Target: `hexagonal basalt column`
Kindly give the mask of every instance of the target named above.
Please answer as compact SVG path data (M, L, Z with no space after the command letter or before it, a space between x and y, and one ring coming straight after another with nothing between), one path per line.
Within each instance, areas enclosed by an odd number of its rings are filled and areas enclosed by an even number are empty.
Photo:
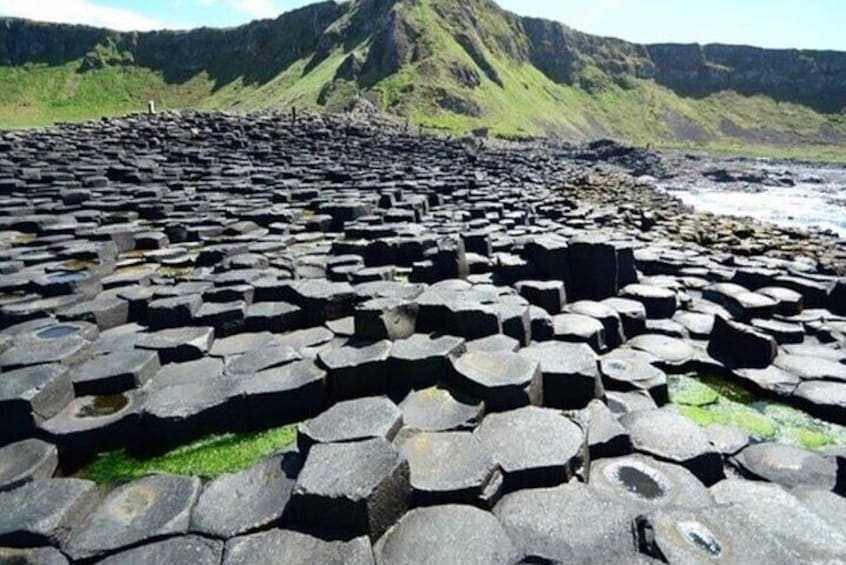
M509 352L492 352L472 351L463 355L452 363L459 385L472 395L483 400L487 409L492 411L507 410L531 404L541 404L543 399L543 383L539 363Z
M310 451L294 492L293 501L295 518L302 523L322 527L336 528L358 534L367 534L375 540L402 515L408 506L411 491L408 461L383 438L359 442L315 445Z
M172 475L150 475L114 489L88 517L74 529L64 549L69 556L75 560L88 559L158 537L185 533L188 529L191 510L198 496L201 484L199 479Z

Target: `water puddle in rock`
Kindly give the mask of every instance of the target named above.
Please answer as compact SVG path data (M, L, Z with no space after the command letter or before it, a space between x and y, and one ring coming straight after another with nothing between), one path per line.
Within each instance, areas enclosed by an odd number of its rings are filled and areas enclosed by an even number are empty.
M96 396L87 404L80 407L76 415L80 418L94 418L112 415L120 411L128 405L129 399L124 395L120 394L112 395Z
M36 335L42 339L56 339L79 333L79 327L68 325L54 325L39 331Z
M616 473L617 480L630 492L648 500L653 500L662 497L665 493L664 489L657 481L642 470L632 466L625 465L617 468Z
M694 546L704 551L710 556L716 558L720 556L722 552L721 546L709 529L699 522L689 521L684 521L677 524L678 531L683 535L686 540Z
M84 279L89 275L83 271L79 271L77 272L59 272L48 275L47 280L52 283L62 284L67 283L76 282Z
M668 377L671 402L678 406L680 412L700 425L705 427L716 424L734 426L745 432L755 441L773 441L812 449L828 445L846 445L846 427L813 417L801 410L776 401L757 398L744 388L720 377L693 374L689 375L672 375Z

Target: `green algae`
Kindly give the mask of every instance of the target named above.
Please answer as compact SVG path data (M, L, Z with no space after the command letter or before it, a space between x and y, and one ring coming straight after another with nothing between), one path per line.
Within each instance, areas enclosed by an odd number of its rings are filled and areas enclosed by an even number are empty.
M80 471L77 476L107 485L122 484L153 473L166 473L197 476L203 479L212 479L222 474L247 469L261 459L278 452L296 439L296 425L290 425L259 432L231 433L210 435L157 456L146 458L139 458L122 450L99 454L94 461Z
M730 425L742 430L756 441L774 441L812 449L829 445L846 445L846 427L817 419L798 409L773 401L759 399L742 387L725 379L709 375L679 375L669 377L670 399L678 408L679 412L703 427L714 425Z

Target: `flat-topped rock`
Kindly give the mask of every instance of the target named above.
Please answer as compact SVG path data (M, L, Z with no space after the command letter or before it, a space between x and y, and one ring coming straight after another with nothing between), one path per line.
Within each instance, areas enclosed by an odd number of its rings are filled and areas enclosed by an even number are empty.
M539 363L543 379L544 405L555 408L568 409L584 408L593 398L601 398L604 394L604 389L598 368L597 356L587 345L561 342L545 342L531 345L519 351L519 355Z
M195 478L161 474L145 477L119 487L110 492L93 512L74 529L65 548L67 554L77 560L91 558L162 536L187 533L189 526L191 510L200 492L200 480Z
M58 463L58 454L55 446L39 439L31 438L16 442L0 447L0 491L11 490L29 481L51 478L57 469Z
M204 486L192 511L190 530L209 536L226 539L278 523L282 519L302 465L302 457L293 450L260 461L245 471L222 475Z
M486 565L504 565L516 562L520 558L520 554L495 517L488 512L466 505L445 505L416 509L409 512L375 544L374 549L377 563L406 565L456 563Z
M224 545L223 541L192 535L174 537L144 545L121 552L106 558L98 562L107 565L147 565L157 563L167 563L175 565L189 564L204 565L218 565L221 561Z
M587 457L587 449L585 433L579 426L556 410L534 407L526 407L508 412L487 415L475 432L482 444L491 454L495 462L503 469L507 489L526 488L559 484L576 476Z
M342 563L352 565L374 565L373 554L369 540L364 536L354 538L348 541L324 539L292 530L272 529L267 531L229 539L226 544L223 561L223 565L251 565L257 563L272 565L311 565L317 563Z
M385 440L380 438L357 442L314 445L309 453L296 485L292 501L295 519L300 523L320 527L340 529L359 534L368 534L372 540L378 539L407 509L411 492L408 461ZM343 473L338 474L337 469L344 469Z
M511 352L488 352L472 351L464 354L452 363L459 386L466 390L469 394L484 401L487 409L493 411L510 409L532 404L537 405L542 403L543 395L543 381L539 363Z
M0 493L0 507L6 509L0 515L0 544L19 547L27 547L47 545L58 546L66 542L69 532L89 513L99 500L96 484L91 481L76 479L44 479L27 482L15 489Z
M708 486L724 477L722 459L702 429L691 421L668 407L659 409L634 411L624 415L619 419L629 433L635 450L645 453L661 460L682 465L689 470Z
M748 446L734 456L732 460L744 474L754 479L760 479L779 484L788 489L792 489L799 486L811 486L846 492L846 480L838 477L838 467L834 462L814 452L794 446L772 443L760 443Z
M481 401L464 398L446 389L438 387L432 387L409 393L399 405L405 425L410 428L425 431L442 431L471 429L475 427L481 419L484 412L484 406Z
M96 357L74 369L72 376L73 385L75 394L79 396L90 396L116 394L142 386L160 370L159 356L154 351L140 350L126 350Z
M490 508L497 501L502 485L502 475L488 452L474 435L468 432L420 432L399 443L399 449L409 462L414 504L420 506L443 504L467 504Z
M305 454L315 444L357 441L378 438L392 441L403 424L402 411L387 397L368 397L352 400L339 402L316 417L299 425L297 437L298 448Z

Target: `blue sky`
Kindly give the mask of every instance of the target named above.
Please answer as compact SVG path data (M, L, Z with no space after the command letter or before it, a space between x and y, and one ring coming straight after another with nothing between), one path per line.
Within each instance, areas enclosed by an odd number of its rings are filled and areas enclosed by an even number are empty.
M846 51L846 0L499 0L500 6L520 14L554 19L586 32L618 37L638 42L715 42L748 44L776 48L791 47L813 49L834 49ZM186 28L200 26L234 26L261 17L273 17L279 13L307 4L312 0L0 0L0 14L44 20L84 23L122 29Z

